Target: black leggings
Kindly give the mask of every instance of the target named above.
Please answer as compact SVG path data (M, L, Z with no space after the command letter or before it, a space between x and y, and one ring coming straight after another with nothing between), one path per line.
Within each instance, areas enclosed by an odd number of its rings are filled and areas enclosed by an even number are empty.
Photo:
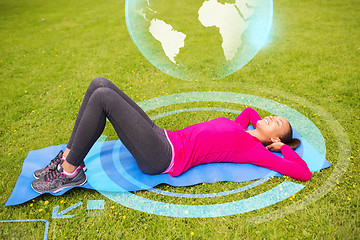
M171 146L167 139L165 132L153 122L137 104L111 82L104 78L95 78L91 83L87 90L78 114L73 131L67 146L71 150L67 158L67 162L75 166L79 166L83 161L90 149L103 132L106 122L106 118L109 119L121 141L134 157L140 170L147 174L158 174L164 172L170 164L172 156Z

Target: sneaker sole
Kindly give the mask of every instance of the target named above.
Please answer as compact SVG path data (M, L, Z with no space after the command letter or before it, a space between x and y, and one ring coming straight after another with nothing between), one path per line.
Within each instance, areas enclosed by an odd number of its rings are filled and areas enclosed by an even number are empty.
M52 191L48 191L40 192L34 189L33 185L31 183L31 188L36 192L40 194L47 193L57 193L63 190L64 189L71 187L81 186L87 182L87 177L85 174L85 179L82 183L78 184L73 185L75 184L74 183L63 186L59 188L55 189Z

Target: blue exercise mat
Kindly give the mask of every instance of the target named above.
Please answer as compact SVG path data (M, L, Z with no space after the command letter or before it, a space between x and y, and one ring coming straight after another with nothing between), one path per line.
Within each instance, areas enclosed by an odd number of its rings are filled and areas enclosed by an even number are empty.
M126 191L133 191L150 189L162 183L164 183L174 186L188 186L203 183L208 183L224 181L241 182L250 181L271 176L283 176L280 174L268 169L250 164L224 163L214 163L199 165L190 169L184 173L177 177L172 177L168 174L148 175L141 172L138 168L135 160L120 140L96 142L86 157L85 162L87 169L86 173L88 180L85 184L79 187L101 191L113 192ZM42 195L32 190L31 185L32 181L36 179L33 176L34 171L47 165L52 158L57 155L60 150L64 150L67 145L57 145L38 150L30 151L24 161L22 170L11 195L5 206L17 205L28 201ZM309 168L313 172L317 172L332 165L304 139L302 139L302 144L298 147L296 151L306 162ZM52 195L58 196L63 194L72 188L68 188ZM295 137L300 137L295 133Z

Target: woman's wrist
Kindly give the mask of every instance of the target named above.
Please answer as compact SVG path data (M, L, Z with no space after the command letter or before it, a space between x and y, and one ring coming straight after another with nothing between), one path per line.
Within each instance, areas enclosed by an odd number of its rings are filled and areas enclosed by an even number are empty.
M280 150L285 146L286 146L288 145L282 142L281 143Z

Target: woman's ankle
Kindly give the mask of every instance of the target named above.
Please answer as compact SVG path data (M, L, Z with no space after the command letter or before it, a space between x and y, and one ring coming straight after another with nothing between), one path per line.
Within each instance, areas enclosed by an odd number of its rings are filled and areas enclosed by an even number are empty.
M74 171L78 168L76 166L72 165L65 160L62 164L62 166L63 170L64 170L69 173L71 173L76 172Z
M70 149L68 148L66 148L63 153L63 158L65 158L66 159L70 151Z

